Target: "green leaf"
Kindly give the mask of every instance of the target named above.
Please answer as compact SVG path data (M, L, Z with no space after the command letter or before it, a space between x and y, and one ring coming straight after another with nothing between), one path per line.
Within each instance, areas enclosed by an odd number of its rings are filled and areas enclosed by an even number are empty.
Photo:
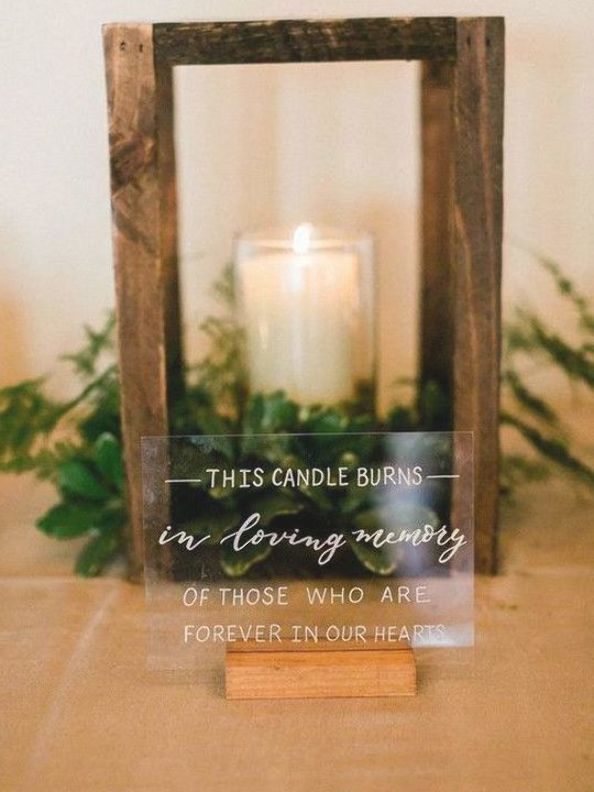
M87 543L79 554L76 561L75 568L76 574L85 577L93 577L99 575L105 567L120 551L123 545L123 540L120 532L114 530L102 532L95 536Z
M123 455L121 445L117 438L109 433L103 433L98 437L94 447L94 460L98 468L105 478L119 490L123 488L124 476Z
M321 512L324 513L331 512L333 508L333 502L330 498L325 488L310 486L306 484L300 484L298 491L305 499L308 505L309 506L313 506Z
M235 304L235 281L233 265L229 262L224 268L220 277L213 285L212 291L216 298L225 306L232 309Z
M63 355L61 359L71 362L74 366L75 371L83 378L91 377L95 374L99 358L104 352L112 350L114 345L115 327L115 315L110 312L102 328L97 331L88 326L84 327L86 342L82 349L74 353Z
M586 346L573 347L556 333L545 326L537 315L518 308L516 322L505 326L506 358L509 362L517 352L539 354L561 369L569 379L580 381L594 389L594 364Z
M234 432L238 432L242 417L247 394L247 378L242 351L244 342L244 332L235 319L235 314L224 316L210 316L203 323L200 329L207 337L209 344L209 352L190 373L190 388L196 387L208 393L209 398L215 406L216 413L234 424ZM228 310L234 308L233 278L232 267L228 266L215 287L216 294ZM189 431L196 431L190 427Z
M569 378L584 381L590 388L594 388L594 365L588 355L583 353L581 349L574 349L558 335L550 331L535 317L529 317L531 328L535 339L544 352L561 368Z
M501 415L501 422L513 427L543 456L583 481L583 482L594 488L594 469L571 453L565 441L556 437L547 437L536 429L515 416L503 411Z
M39 442L45 439L54 429L58 423L63 412L63 405L50 399L45 392L45 379L39 378L0 389L0 425L3 429L0 433L0 469L17 470L21 467L25 469L34 469L36 453Z
M353 521L354 531L361 530L370 535L381 529L397 532L401 530L411 530L422 527L427 524L434 526L438 525L438 518L434 511L421 504L395 503L381 509L371 509L358 515ZM347 539L353 551L364 567L376 574L385 575L391 574L397 569L400 552L397 545L386 545L378 549L372 543L364 540L358 541L355 534L347 535Z
M535 258L543 269L548 272L553 279L560 295L572 302L578 314L581 327L586 331L590 333L594 333L594 317L590 305L589 300L580 293L572 282L563 272L559 264L549 257L536 250L526 248Z
M234 446L232 438L224 435L228 432L229 428L227 425L223 431L223 427L219 427L222 433L210 432L211 434L216 435L210 438L209 444L211 451L209 452L219 454L227 461L234 460Z
M221 568L228 577L237 578L244 575L256 564L266 559L270 554L272 549L268 544L250 545L239 552L235 551L230 543L221 545L220 560Z
M78 423L79 432L84 439L92 443L102 434L107 432L117 437L121 436L120 403L119 384L117 368L111 365L100 377L96 379L92 390L84 396L84 413Z
M127 513L124 502L118 498L116 498L109 502L109 506L105 507L102 512L98 517L96 527L102 531L107 531L116 530L121 531L127 520Z
M103 507L97 505L83 504L60 503L52 508L36 522L37 527L43 532L58 539L68 539L79 536L98 526L104 513Z
M302 418L304 431L316 434L325 434L323 433L338 434L347 430L348 424L348 417L345 412L335 407L313 407L305 410Z
M390 410L386 422L386 429L393 432L404 431L409 431L416 428L417 422L413 408L401 405L397 405Z
M241 516L237 510L230 508L224 508L217 502L211 499L203 504L198 515L192 520L182 524L182 528L187 532L197 536L211 535L210 544L218 544L223 536L234 528L237 528L241 520Z
M368 543L364 542L358 542L353 535L347 534L346 538L353 552L357 558L365 568L375 574L384 576L392 574L396 570L397 566L396 552L394 547L388 546L379 549Z
M353 515L368 507L370 498L373 493L374 488L370 486L357 486L356 482L351 482L339 502L339 506L342 514L347 515Z
M110 491L100 482L91 466L75 458L60 465L57 472L57 482L60 489L64 494L78 497L94 501L106 501L110 496Z
M501 462L501 487L504 494L511 496L516 488L522 484L527 483L546 480L551 475L551 471L550 467L539 461L517 454L503 454Z
M298 423L298 406L281 391L269 394L255 394L250 400L247 407L244 428L245 434L262 434L284 432L289 433L296 430Z
M261 515L259 526L263 527L267 527L275 518L300 514L303 510L303 505L295 500L295 499L289 491L278 491L272 490L250 498L249 503L249 510L250 514L257 513Z
M422 426L431 430L447 429L451 423L450 416L450 402L447 398L443 390L436 381L430 380L422 384L421 382L419 396L419 413Z
M551 424L558 424L558 417L553 409L542 399L526 387L521 378L514 370L508 370L502 373L502 382L508 386L517 402L526 410L544 422Z
M292 496L287 493L271 491L257 496L249 500L249 514L260 514L260 520L257 527L266 528L278 518L290 516L299 514L304 508ZM265 559L271 554L272 550L269 544L249 545L238 552L233 549L231 541L227 541L220 545L220 563L225 574L230 577L240 577L250 570L253 566Z

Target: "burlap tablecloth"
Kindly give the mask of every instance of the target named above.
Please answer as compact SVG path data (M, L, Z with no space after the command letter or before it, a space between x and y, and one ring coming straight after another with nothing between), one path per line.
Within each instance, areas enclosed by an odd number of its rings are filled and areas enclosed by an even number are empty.
M594 790L594 543L591 504L558 484L531 489L530 504L506 511L503 544L505 567L501 577L477 580L477 643L474 669L469 673L427 671L421 679L420 695L414 699L257 702L228 702L222 697L221 676L196 683L173 683L145 672L144 592L116 575L90 581L73 578L69 572L71 549L36 534L30 526L3 529L0 590L1 691L0 782L1 789L76 792L151 790L326 792L463 791L557 792Z

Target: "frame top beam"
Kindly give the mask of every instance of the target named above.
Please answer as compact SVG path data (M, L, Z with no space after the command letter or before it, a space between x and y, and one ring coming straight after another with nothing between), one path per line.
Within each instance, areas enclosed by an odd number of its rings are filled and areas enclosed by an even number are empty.
M216 22L174 23L154 23L153 28L154 53L156 61L171 65L218 64L251 64L387 60L455 60L457 43L457 21L455 17L416 17L412 18L375 18Z

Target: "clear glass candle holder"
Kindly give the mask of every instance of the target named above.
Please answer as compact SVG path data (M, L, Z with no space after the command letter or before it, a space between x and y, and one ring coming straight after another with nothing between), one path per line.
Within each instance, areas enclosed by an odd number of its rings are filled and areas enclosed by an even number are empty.
M280 391L301 405L335 404L347 401L365 400L368 407L373 407L375 369L374 274L372 237L368 234L354 234L304 223L294 228L250 232L239 235L235 240L234 270L240 320L245 332L245 352L250 392L267 394Z

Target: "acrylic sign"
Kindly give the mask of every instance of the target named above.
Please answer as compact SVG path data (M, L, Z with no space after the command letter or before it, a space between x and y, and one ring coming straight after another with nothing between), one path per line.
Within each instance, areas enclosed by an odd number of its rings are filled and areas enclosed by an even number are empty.
M473 470L471 433L414 433L152 437L143 439L146 581L151 633L149 663L153 668L207 670L228 644L242 641L303 645L324 641L345 645L408 642L414 647L445 650L473 644Z

